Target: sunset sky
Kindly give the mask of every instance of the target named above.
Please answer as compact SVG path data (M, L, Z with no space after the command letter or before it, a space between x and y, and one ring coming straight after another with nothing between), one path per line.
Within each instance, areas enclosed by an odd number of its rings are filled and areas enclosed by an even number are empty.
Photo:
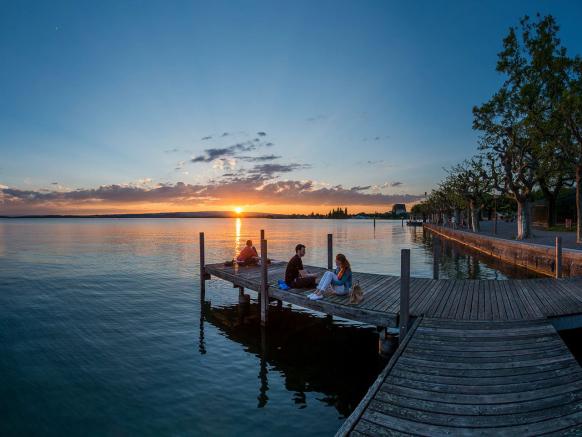
M241 207L246 211L279 212L327 211L333 206L347 206L353 211L385 211L394 203L415 203L444 176L444 169L475 153L477 135L471 130L471 107L488 99L502 80L494 68L503 35L525 14L553 13L561 27L561 37L570 54L582 53L582 2L570 1L349 1L207 1L116 1L0 1L0 214L92 213L223 210Z

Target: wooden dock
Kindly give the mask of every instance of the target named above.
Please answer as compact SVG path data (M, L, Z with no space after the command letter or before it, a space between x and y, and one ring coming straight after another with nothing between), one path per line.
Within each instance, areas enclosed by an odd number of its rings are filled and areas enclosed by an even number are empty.
M354 272L353 279L364 289L365 299L360 304L351 305L347 297L336 296L313 302L306 297L314 290L279 290L276 282L284 277L286 262L273 262L268 268L228 266L221 264L201 264L202 283L213 276L230 282L236 287L258 291L262 299L262 321L266 322L269 300L274 299L328 314L382 327L400 327L402 333L410 325L401 319L409 312L413 322L397 350L366 396L338 431L337 436L420 435L539 435L548 433L582 435L582 369L558 335L556 329L582 327L582 278L514 280L467 280L410 278L408 269L403 268L403 277ZM307 270L323 275L324 268L305 265ZM408 267L407 254L403 253L403 266Z
M543 320L502 322L478 321L456 321L421 317L414 324L411 331L360 404L339 430L336 436L376 436L408 434L425 436L462 435L540 435L548 433L578 435L582 432L582 370L550 323Z
M514 280L466 280L410 278L410 313L412 317L424 316L443 319L500 321L507 320L529 320L575 316L582 316L582 278L558 280L548 279ZM353 272L354 283L358 280L365 293L365 300L357 305L350 305L347 297L336 296L317 301L311 301L306 297L315 290L306 289L285 291L278 289L277 280L284 278L286 262L275 262L268 267L269 297L328 314L378 326L397 327L400 303L400 277L394 276ZM260 292L261 282L261 270L259 266L227 267L222 264L210 264L205 266L206 273L229 282L236 286ZM323 274L324 268L313 266L304 266L308 271Z

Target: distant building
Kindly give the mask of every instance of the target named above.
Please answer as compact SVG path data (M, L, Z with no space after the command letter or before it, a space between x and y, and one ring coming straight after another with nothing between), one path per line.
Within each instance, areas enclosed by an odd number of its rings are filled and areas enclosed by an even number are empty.
M394 204L392 207L392 211L391 211L393 215L406 215L407 211L406 210L406 205L404 204Z

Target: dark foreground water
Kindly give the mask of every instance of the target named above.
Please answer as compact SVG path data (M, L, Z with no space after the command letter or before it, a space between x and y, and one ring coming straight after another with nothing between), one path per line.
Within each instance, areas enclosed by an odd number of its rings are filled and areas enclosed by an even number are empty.
M58 219L52 220L0 220L0 435L276 435L332 435L365 394L388 358L379 356L376 329L327 317L294 307L272 308L268 330L260 330L254 294L250 305L238 306L237 289L217 279L207 283L206 302L199 302L198 232L206 231L207 263L231 259L249 237L257 240L260 228L266 230L271 258L288 259L298 241L307 245L306 264L326 265L326 233L334 233L334 248L348 256L355 270L398 275L400 248L412 248L412 275L430 277L432 270L431 239L421 229L402 227L400 222L378 222L375 231L370 221L214 219L170 220L128 219L118 220ZM531 276L522 270L507 269L444 243L440 277L498 278Z

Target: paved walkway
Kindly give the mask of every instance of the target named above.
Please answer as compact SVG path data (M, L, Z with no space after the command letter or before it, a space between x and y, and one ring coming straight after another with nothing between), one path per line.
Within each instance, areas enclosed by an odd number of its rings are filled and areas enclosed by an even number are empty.
M533 231L533 237L522 241L542 245L554 246L556 236L562 236L562 243L564 248L582 250L582 244L576 244L576 232L564 232L548 231L536 228ZM497 228L497 234L493 235L493 222L485 221L481 221L481 234L495 236L499 238L514 240L517 233L517 222L510 223L498 221Z

